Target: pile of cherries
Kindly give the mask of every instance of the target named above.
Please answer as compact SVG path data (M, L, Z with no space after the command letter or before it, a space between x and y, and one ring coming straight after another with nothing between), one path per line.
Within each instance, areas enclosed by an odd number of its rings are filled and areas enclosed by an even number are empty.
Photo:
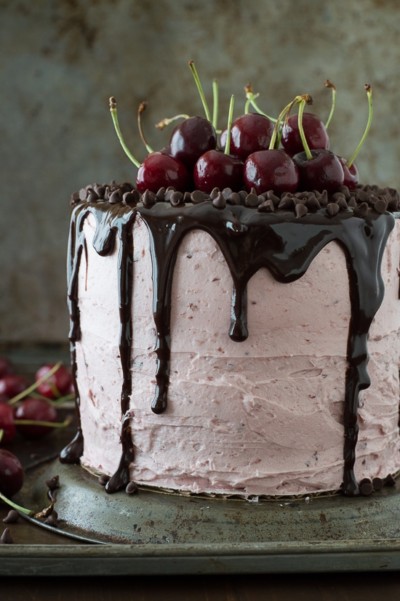
M47 435L55 429L67 426L70 420L60 421L58 408L62 402L73 398L72 379L70 372L66 367L60 364L45 364L36 372L34 384L29 385L24 377L16 373L11 362L6 358L0 356L0 500L7 502L7 498L11 497L21 489L24 479L24 473L22 465L18 458L11 450L3 447L13 443L18 435L27 439L37 439Z
M190 66L203 103L205 117L181 115L175 117L184 119L173 131L167 146L159 151L153 151L143 138L139 117L139 129L149 154L141 164L130 151L123 138L119 125L115 98L110 98L110 109L115 129L124 151L138 169L136 184L138 191L143 193L147 190L156 193L161 188L171 186L182 193L196 189L209 194L214 188L253 191L260 194L270 191L277 193L311 190L333 192L338 190L344 185L353 190L359 183L358 171L354 162L370 128L372 117L372 90L370 85L365 86L368 98L368 120L363 136L349 161L331 151L327 128L333 114L336 90L334 85L328 80L325 85L332 89L332 111L326 123L313 113L303 111L305 106L313 101L309 95L296 96L275 119L262 112L255 103L256 96L249 85L245 88L247 101L244 114L232 120L234 98L231 99L227 128L221 132L216 129L217 109L211 116L195 66L191 60ZM173 118L163 120L163 124L173 122ZM250 112L249 107L256 108L256 112ZM296 112L289 114L296 108Z

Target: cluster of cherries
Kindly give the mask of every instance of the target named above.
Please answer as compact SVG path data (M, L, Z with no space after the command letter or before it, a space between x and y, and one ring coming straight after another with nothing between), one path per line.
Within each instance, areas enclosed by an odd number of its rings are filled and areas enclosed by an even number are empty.
M233 120L234 96L231 97L227 127L222 131L217 131L218 95L215 81L213 85L214 98L212 118L193 60L189 63L205 110L205 117L181 115L160 122L159 129L179 118L184 119L173 131L167 146L159 151L153 151L144 138L140 122L140 115L146 105L141 103L138 114L138 122L140 134L149 154L141 164L128 149L119 126L115 97L110 98L110 110L116 132L124 151L138 169L136 185L139 192L151 191L155 193L161 188L171 186L180 192L196 189L209 194L214 188L253 191L260 194L271 190L276 193L312 190L334 192L344 185L353 190L359 183L358 171L354 162L368 133L372 119L372 90L370 85L365 86L369 107L367 125L359 143L351 158L347 160L329 150L330 144L327 129L334 113L336 92L335 87L329 80L324 84L332 90L332 108L325 124L316 114L304 111L306 105L313 101L308 94L297 96L284 108L275 120L261 111L255 101L258 95L253 93L251 86L246 86L246 100L245 113ZM250 106L257 112L249 112ZM290 114L296 106L297 112Z
M6 358L0 357L0 499L13 506L9 499L21 489L24 479L24 472L21 462L13 452L2 446L11 444L18 435L28 439L36 439L48 435L55 428L65 427L69 423L69 419L59 422L59 408L63 402L73 398L72 379L70 371L60 363L43 365L36 373L34 383L29 385L24 377L16 373L10 361Z

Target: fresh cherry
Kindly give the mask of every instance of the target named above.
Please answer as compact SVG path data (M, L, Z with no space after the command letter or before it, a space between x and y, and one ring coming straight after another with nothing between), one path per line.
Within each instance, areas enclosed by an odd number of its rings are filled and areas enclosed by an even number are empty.
M51 424L57 421L57 411L51 403L43 399L37 398L30 398L28 397L21 402L16 408L14 414L15 421L18 432L27 438L32 439L38 438L46 435L52 431L52 426L40 425L35 425L35 421L46 422ZM32 422L34 423L25 424L19 423L20 420Z
M199 157L209 150L216 148L217 142L217 137L216 132L211 122L202 117L196 116L186 119L174 128L169 144L171 156L189 167L193 167Z
M21 464L18 458L11 452L0 447L0 493L8 497L10 497L17 493L22 487L24 479L24 472Z
M190 177L187 169L183 163L176 159L161 152L153 152L143 162L139 168L136 180L136 186L140 193L149 190L155 193L162 187L166 187L171 186L182 192L189 189L190 185Z
M14 421L14 414L13 407L6 403L0 403L0 431L2 431L2 435L0 439L0 444L7 444L13 441L16 435L16 427Z
M324 124L317 116L312 113L304 112L302 119L304 132L310 149L329 149L329 138ZM299 129L299 115L295 114L290 116L283 124L282 128L281 141L282 145L288 154L294 155L303 151L304 149Z
M315 149L311 151L311 158L308 158L306 152L302 152L295 155L292 159L298 168L300 177L300 190L311 190L333 192L337 191L343 184L344 178L344 174L342 166L337 156L329 150L323 149Z
M61 365L58 368L52 375L48 376L46 375L56 366L53 364L45 364L36 372L35 377L36 381L47 378L37 386L37 392L49 399L55 399L65 395L69 394L72 382L72 377L70 371L65 366Z
M283 149L268 149L252 153L245 162L244 169L244 180L247 190L254 188L257 194L272 190L280 193L285 191L290 192L294 192L298 189L299 179L299 173L297 168L291 157Z
M338 156L338 158L342 166L343 171L344 175L343 185L347 186L350 189L355 189L359 182L359 173L357 167L354 163L349 166L347 160L342 157Z
M3 395L9 399L21 393L26 389L27 385L25 378L20 375L14 374L9 374L0 379L0 395Z
M230 152L244 161L251 153L264 149L268 149L272 135L274 127L273 123L265 116L255 113L247 113L235 119L232 124L231 135L231 141ZM227 131L226 129L221 136L220 145L225 147Z
M220 189L227 187L237 191L242 189L243 177L243 163L237 158L218 150L209 150L200 157L196 163L194 169L194 184L195 188L204 192L209 193L216 187Z

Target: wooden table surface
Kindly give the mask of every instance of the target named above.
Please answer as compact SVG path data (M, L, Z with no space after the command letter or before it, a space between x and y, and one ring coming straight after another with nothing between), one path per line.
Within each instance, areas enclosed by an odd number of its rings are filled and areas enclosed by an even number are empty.
M0 601L81 601L123 601L127 600L148 601L336 601L374 601L383 597L389 601L400 601L400 572L380 572L308 574L283 574L227 575L160 576L62 577L52 577L50 568L47 577L20 576L17 569L13 576L0 577ZM21 519L11 525L2 523L10 508L0 503L0 535L7 526L13 542L13 547L18 549L22 545L76 545L73 540L46 530ZM23 447L18 446L14 449L25 463L34 453L41 453L36 443L24 443ZM45 358L41 353L40 362Z

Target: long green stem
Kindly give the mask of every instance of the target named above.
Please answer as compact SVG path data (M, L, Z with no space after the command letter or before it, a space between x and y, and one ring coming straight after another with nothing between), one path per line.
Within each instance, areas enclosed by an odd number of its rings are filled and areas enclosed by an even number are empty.
M194 61L189 61L189 66L191 70L198 90L203 106L206 118L209 122L211 119L210 113L203 89L197 70L195 66Z
M25 426L23 425L33 426L37 426L53 428L64 428L68 426L72 422L72 418L69 416L62 422L53 422L41 420L19 419L15 419L14 422L15 424Z
M218 83L216 79L214 79L213 82L212 86L213 92L213 109L212 124L215 129L217 129L218 118L219 98L219 90Z
M246 115L249 111L250 105L256 110L256 112L268 118L271 122L276 123L277 119L272 117L266 113L262 111L258 105L255 101L259 96L259 93L254 94L251 84L247 84L245 87L246 101L244 111Z
M313 158L311 151L306 138L303 126L303 115L305 106L307 102L304 98L299 102L298 119L298 125L300 137L302 142L307 159L310 160Z
M52 376L60 367L62 363L59 362L53 366L45 375L40 378L34 383L20 393L13 397L8 401L8 404L13 405L17 403L24 398L34 391L44 382Z
M363 134L355 150L351 156L347 164L347 167L350 168L354 162L358 155L371 127L373 116L372 91L371 85L365 83L365 89L367 94L368 104L368 118L366 126Z
M141 116L147 107L147 103L143 101L139 104L137 116L137 121L139 133L140 137L148 152L149 153L153 153L154 151L150 145L147 142L144 135L141 120Z
M0 500L14 509L20 513L22 513L29 516L33 514L34 512L33 511L21 506L9 499L4 495L0 492Z
M325 87L330 88L332 93L331 106L330 112L326 122L325 123L325 127L327 130L331 122L335 111L336 103L336 88L334 84L329 80L326 80L325 85Z
M231 130L233 117L234 103L234 95L231 95L231 99L230 100L228 116L227 131L226 141L225 145L224 154L228 155L230 154L231 134Z
M140 167L140 162L134 156L130 151L126 144L124 139L120 128L118 119L116 99L112 96L109 100L110 111L115 131L122 147L125 153L134 165L138 168Z
M179 114L169 118L165 118L161 120L157 123L155 125L156 128L162 130L169 125L175 121L179 119L187 119L191 117L187 114Z
M269 149L274 149L276 145L281 123L283 120L289 113L293 106L299 102L300 97L296 96L292 101L283 108L276 119L273 131L270 142Z

